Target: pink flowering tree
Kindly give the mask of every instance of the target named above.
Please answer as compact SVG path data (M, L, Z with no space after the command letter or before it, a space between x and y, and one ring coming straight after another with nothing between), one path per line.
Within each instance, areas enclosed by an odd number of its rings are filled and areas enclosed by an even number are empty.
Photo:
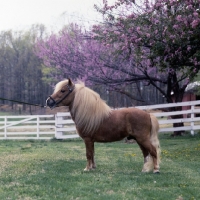
M143 2L139 1L125 0L116 0L115 5L110 5L104 0L102 9L96 6L97 11L102 13L104 17L104 23L100 25L94 25L92 32L85 32L77 26L71 26L70 29L64 29L58 34L52 34L47 40L38 42L38 54L44 61L47 66L52 67L51 75L59 80L64 77L77 77L85 81L89 84L104 84L121 92L127 93L125 89L128 84L132 84L141 81L147 85L152 85L165 97L167 102L181 102L186 87L193 79L199 71L200 65L200 27L199 0L159 0L153 1L143 0ZM133 98L133 94L128 94Z
M149 79L149 83L157 88L164 96L169 103L182 101L183 95L188 83L190 83L198 73L200 68L200 40L199 36L200 32L200 0L157 0L153 1L147 0L140 1L126 0L117 0L114 5L108 5L107 1L103 2L103 8L96 7L104 16L106 26L95 26L93 30L104 43L117 43L120 50L126 52L127 58L133 60L135 70L141 73ZM162 83L167 85L163 88L159 87L160 78L162 79ZM179 132L175 133L175 135L182 134ZM175 126L179 126L182 124L175 124Z
M135 94L127 90L127 86L138 82L139 81L149 80L149 78L134 67L134 60L125 58L127 54L121 50L117 50L119 45L111 44L106 44L101 42L96 36L93 32L86 32L76 25L72 25L64 29L57 34L51 34L47 39L43 40L38 40L37 47L37 55L43 59L45 65L49 67L48 76L52 77L56 81L69 77L82 80L88 84L86 85L94 85L98 84L106 86L106 90L116 91L125 95L132 99L140 101L145 101L137 93ZM162 77L152 76L151 75L151 79L155 81L162 81ZM153 75L154 69L150 70Z
M37 46L37 55L43 59L45 65L51 69L48 75L54 78L54 80L58 81L64 78L70 77L76 79L80 79L87 83L87 85L97 85L95 84L105 85L107 90L114 90L118 92L122 93L133 99L137 100L141 100L138 96L126 91L125 87L129 84L135 83L136 81L143 80L144 78L141 73L135 73L135 69L132 66L130 59L124 59L125 55L122 51L120 54L113 53L113 49L117 50L116 49L113 44L105 44L100 41L95 39L93 33L84 31L79 27L75 25L71 25L69 28L61 30L59 34L53 34L45 40L38 41Z
M144 80L148 79L149 83L156 87L166 98L167 102L178 102L182 101L183 95L188 83L193 80L199 70L200 64L200 39L198 35L200 34L200 21L199 0L158 0L154 1L146 0L141 1L125 0L117 0L114 5L108 5L108 1L103 1L103 8L98 8L96 5L97 10L104 15L104 26L94 26L93 30L98 38L106 44L117 44L117 51L120 55L121 52L126 55L126 59L132 60L134 72L143 74L145 78ZM160 81L166 84L166 89L160 88L158 84Z

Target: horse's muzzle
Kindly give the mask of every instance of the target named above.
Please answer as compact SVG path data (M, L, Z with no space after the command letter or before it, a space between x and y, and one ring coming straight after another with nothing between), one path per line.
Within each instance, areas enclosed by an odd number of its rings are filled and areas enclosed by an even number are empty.
M56 103L54 99L50 97L48 97L46 101L46 106L50 107L52 109L56 107Z

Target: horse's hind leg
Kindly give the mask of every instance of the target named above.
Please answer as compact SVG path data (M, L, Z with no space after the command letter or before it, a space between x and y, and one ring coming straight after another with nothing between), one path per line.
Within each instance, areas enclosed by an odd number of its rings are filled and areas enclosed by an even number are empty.
M151 148L149 152L153 159L153 163L154 167L153 173L159 173L159 169L160 169L158 161L157 152L156 148L152 145L151 144Z
M85 169L84 170L84 171L88 171L92 169L95 169L96 167L94 160L94 142L89 138L85 138L84 140L86 148L86 152L87 164Z
M143 167L142 172L146 172L150 171L150 167L151 169L152 167L148 165L148 162L150 158L149 155L149 151L141 145L139 144L138 144L140 147L142 151L144 159L144 163Z
M147 172L153 169L154 174L155 173L159 173L159 166L157 156L157 152L156 148L152 145L150 141L146 141L144 142L138 143L142 150L143 151L144 159L146 158L143 169L144 172ZM148 151L148 155L147 153Z

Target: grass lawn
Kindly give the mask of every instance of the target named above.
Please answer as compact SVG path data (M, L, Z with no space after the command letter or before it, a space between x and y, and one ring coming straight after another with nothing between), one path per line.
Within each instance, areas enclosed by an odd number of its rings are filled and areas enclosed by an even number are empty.
M161 174L145 173L141 172L143 161L142 154L137 144L125 144L123 141L119 142L103 144L95 143L97 169L93 171L87 172L82 171L86 166L85 149L84 143L80 139L63 141L0 141L0 200L8 200L33 200L31 199L52 200L56 199L65 200L86 200L90 199L93 200L97 199L106 200L151 200L155 199L160 200L200 200L200 134L193 136L187 135L182 137L172 138L167 134L160 134L160 139L162 150Z

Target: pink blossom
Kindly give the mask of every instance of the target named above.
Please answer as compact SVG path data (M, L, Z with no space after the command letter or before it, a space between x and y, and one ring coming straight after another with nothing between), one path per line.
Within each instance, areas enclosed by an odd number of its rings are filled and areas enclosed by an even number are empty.
M138 27L135 29L139 32L140 31L140 27Z
M125 34L123 34L122 33L121 38L125 38Z
M143 38L139 38L135 40L136 43L140 42L142 39Z
M176 17L177 21L181 21L182 20L182 16L180 15L179 15Z
M172 35L169 36L170 39L173 39L177 36Z
M187 51L190 51L191 49L191 47L189 45L187 48Z
M178 29L179 27L179 26L175 24L173 27L174 29Z
M149 39L150 35L148 32L146 35Z
M193 15L194 17L198 17L200 15L196 12L194 12Z
M199 21L197 20L193 20L193 22L191 24L192 28L195 28L199 23Z
M125 50L126 48L126 46L122 46L121 50Z
M192 5L188 5L187 7L188 9L192 9L194 7Z
M161 5L161 3L159 2L155 4L155 9L159 9ZM148 7L147 6L147 8L148 8Z

